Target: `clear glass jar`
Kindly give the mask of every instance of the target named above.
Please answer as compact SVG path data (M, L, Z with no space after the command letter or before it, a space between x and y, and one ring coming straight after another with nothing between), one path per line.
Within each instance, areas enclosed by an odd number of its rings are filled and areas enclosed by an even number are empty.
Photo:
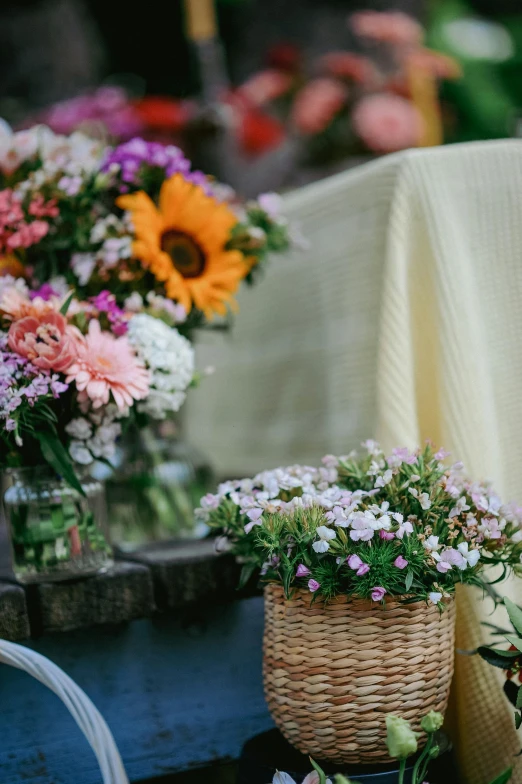
M107 514L103 484L87 475L79 476L85 497L61 479L49 468L43 466L34 468L8 469L7 474L8 486L4 495L4 508L11 546L13 570L17 579L23 583L57 581L95 574L105 570L113 563L107 528Z
M106 484L111 537L116 546L124 552L133 552L148 544L160 541L201 537L207 533L206 526L198 525L195 520L194 511L202 496L214 487L214 475L207 461L181 437L178 424L173 420L165 420L150 427L129 429L119 443L117 456L112 461L115 469L105 477Z

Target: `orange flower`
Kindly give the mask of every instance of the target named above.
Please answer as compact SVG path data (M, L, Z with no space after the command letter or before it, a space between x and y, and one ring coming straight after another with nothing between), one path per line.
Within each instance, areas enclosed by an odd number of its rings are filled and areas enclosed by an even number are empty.
M130 212L135 234L132 253L165 287L167 296L183 305L188 313L194 305L210 319L215 313L225 315L241 280L250 270L240 252L226 249L232 230L238 221L236 216L228 206L207 195L201 187L186 181L181 174L175 174L162 184L158 208L144 191L119 197L117 205Z

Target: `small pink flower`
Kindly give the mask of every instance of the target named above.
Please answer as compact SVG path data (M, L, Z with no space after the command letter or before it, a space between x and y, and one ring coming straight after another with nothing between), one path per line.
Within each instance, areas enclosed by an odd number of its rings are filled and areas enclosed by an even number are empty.
M47 217L58 217L59 213L59 208L58 210L56 199L52 199L47 202L45 202L43 195L39 193L34 196L34 197L29 206L28 211L30 215L40 218Z
M399 569L403 569L407 567L409 562L401 555L399 555L395 560L393 565Z
M308 587L310 591L310 592L314 592L318 590L321 586L321 584L317 581L311 578L308 582Z
M380 538L387 541L392 540L395 538L395 533L394 533L390 531L385 531L384 529L380 529L379 534Z
M347 95L346 87L334 79L324 77L312 80L301 89L295 99L292 109L292 122L298 131L306 135L315 135L325 130L344 105Z
M384 588L380 586L377 586L372 589L371 597L374 602L378 602L383 600L384 595L388 592Z
M296 575L298 577L305 577L311 574L311 573L310 569L303 564L299 564L297 568Z
M347 561L348 565L352 570L356 571L357 576L361 576L365 574L370 570L370 566L366 563L356 554L353 554L348 557Z
M257 73L245 82L237 91L239 96L254 104L259 106L278 98L289 91L293 83L293 79L291 75L277 69L268 69Z
M356 106L352 115L352 121L355 132L369 149L378 153L386 153L417 146L421 139L423 131L423 118L411 102L402 97L383 93L378 93L362 98Z
M248 535L255 525L262 525L262 520L263 508L256 507L247 511L246 515L249 518L250 522L245 525L244 530Z

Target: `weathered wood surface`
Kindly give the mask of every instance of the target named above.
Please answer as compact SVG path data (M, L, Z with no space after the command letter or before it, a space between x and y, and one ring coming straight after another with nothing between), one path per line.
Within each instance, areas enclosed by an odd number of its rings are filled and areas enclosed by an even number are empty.
M29 586L19 586L13 582L5 565L5 550L0 549L0 560L4 557L4 566L0 570L0 637L12 640L21 640L51 632L60 632L107 624L117 624L152 615L159 611L178 611L186 605L225 602L251 595L255 592L255 580L241 594L236 591L240 569L231 555L215 553L214 540L205 540L157 544L140 555L124 556L107 573L88 578L54 583L45 583ZM8 581L1 582L3 574Z
M51 635L29 642L29 646L58 664L88 694L111 728L131 782L137 782L208 764L215 760L236 759L245 740L273 726L263 699L262 660L263 600L256 597L220 605L201 605L196 613L169 613L123 626L106 626ZM0 783L7 784L99 784L102 778L93 753L57 696L26 674L6 666L0 666Z

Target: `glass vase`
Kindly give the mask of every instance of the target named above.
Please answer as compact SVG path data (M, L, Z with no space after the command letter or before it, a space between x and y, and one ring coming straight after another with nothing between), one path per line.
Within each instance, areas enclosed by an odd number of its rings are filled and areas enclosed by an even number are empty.
M144 428L132 427L124 435L119 445L113 472L106 477L108 506L112 540L122 552L132 552L159 541L178 539L198 538L206 534L206 527L195 523L194 508L199 505L201 497L213 488L214 478L212 470L205 459L181 437L178 424L173 420L166 420Z
M11 547L13 570L17 579L23 583L65 580L100 573L113 564L108 535L104 487L102 483L86 474L80 477L84 497L47 467L33 468L9 469L7 473L8 486L4 495L4 509Z

